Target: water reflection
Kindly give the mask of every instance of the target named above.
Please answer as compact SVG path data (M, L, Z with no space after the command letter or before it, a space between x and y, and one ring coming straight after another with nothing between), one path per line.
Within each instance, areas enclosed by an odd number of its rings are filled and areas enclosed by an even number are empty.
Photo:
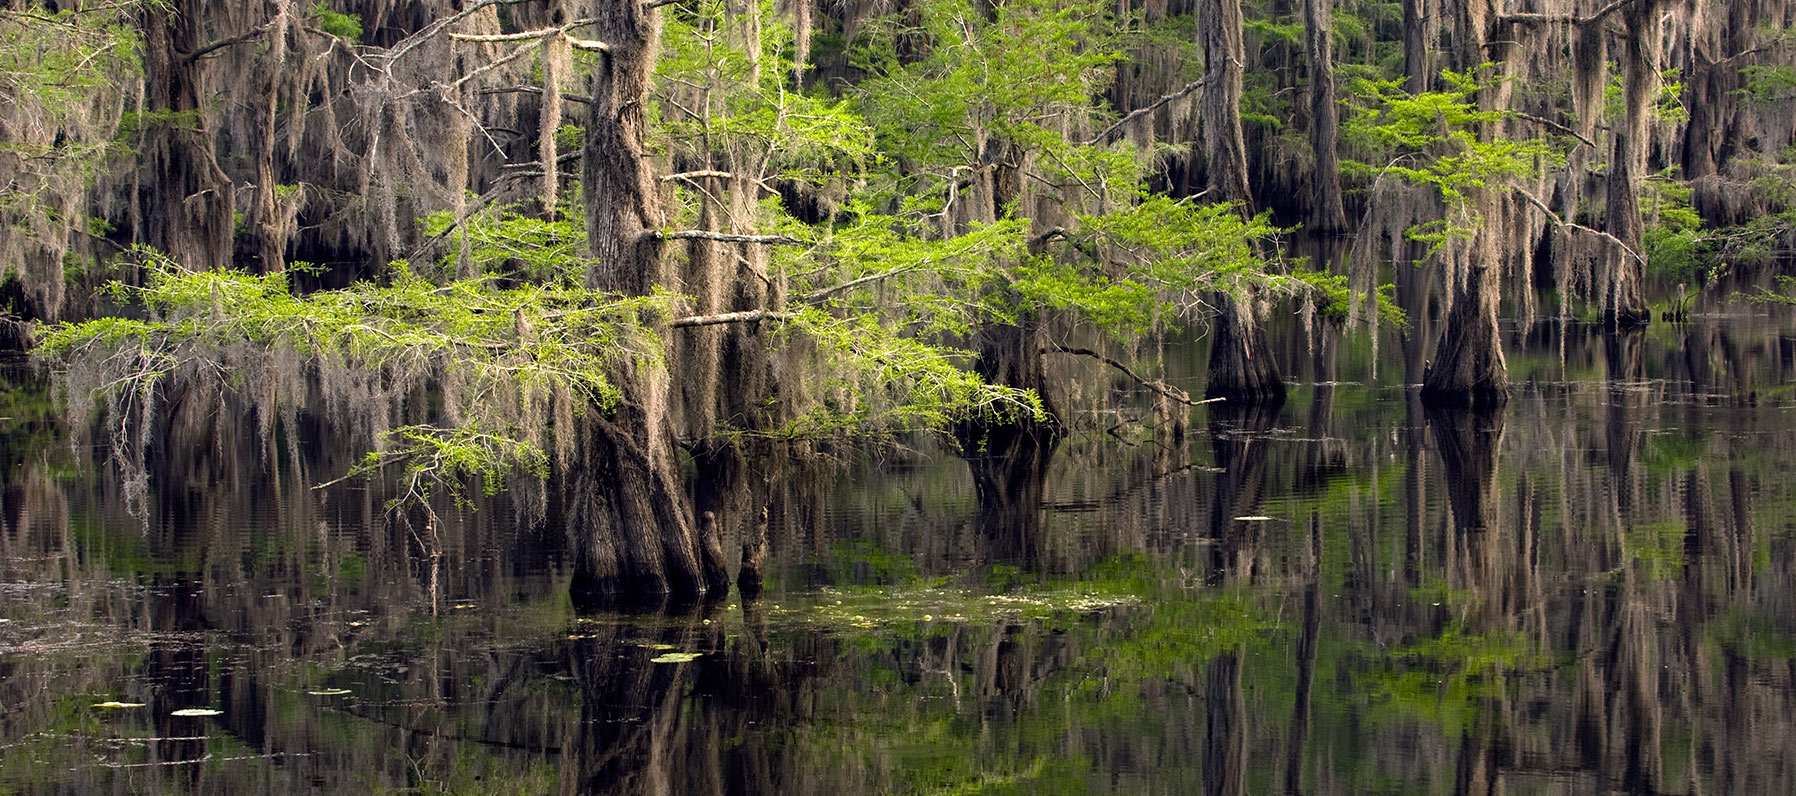
M945 448L843 467L808 460L755 470L706 499L751 539L764 506L768 541L761 598L672 611L578 613L567 597L571 571L553 523L522 524L502 499L466 511L446 505L433 538L384 522L379 485L312 494L301 477L345 464L341 450L240 451L236 463L188 463L153 490L148 521L126 514L127 494L64 441L45 393L16 372L7 399L0 532L0 788L26 792L889 793L1772 793L1796 788L1789 717L1796 714L1796 423L1796 354L1788 318L1696 311L1691 322L1608 339L1573 324L1543 320L1511 358L1517 390L1508 407L1484 414L1436 413L1372 376L1370 346L1320 332L1285 407L1207 407L1183 447L1124 443L1100 430L1029 450L964 458ZM245 434L198 419L168 454L200 458ZM1410 352L1386 340L1394 376Z

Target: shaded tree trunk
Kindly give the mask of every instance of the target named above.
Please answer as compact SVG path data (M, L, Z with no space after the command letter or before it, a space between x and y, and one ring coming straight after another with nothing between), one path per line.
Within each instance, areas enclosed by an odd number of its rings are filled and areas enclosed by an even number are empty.
M1646 149L1654 95L1659 80L1658 55L1663 34L1657 1L1639 0L1621 10L1627 30L1623 58L1625 119L1621 127L1612 131L1612 154L1608 173L1605 218L1606 230L1635 252L1642 251L1643 225L1638 194L1646 162ZM1613 250L1604 258L1603 315L1606 324L1637 325L1650 319L1643 293L1644 268L1640 260L1624 251Z
M1404 66L1406 79L1405 90L1413 94L1426 92L1432 80L1433 68L1430 56L1428 29L1429 31L1427 0L1402 0Z
M1332 26L1330 0L1303 0L1305 35L1305 52L1308 62L1311 119L1310 136L1315 161L1312 174L1312 202L1310 222L1311 229L1325 233L1337 233L1347 228L1342 200L1339 159L1337 152L1338 120L1331 34Z
M1205 59L1205 86L1200 103L1200 125L1206 152L1207 193L1215 200L1236 203L1244 214L1254 213L1239 111L1243 82L1244 45L1242 15L1239 0L1200 0L1196 5L1200 43ZM1216 292L1210 298L1219 310L1212 333L1206 395L1247 401L1282 400L1286 389L1273 358L1251 296L1244 300L1228 293Z
M574 586L582 596L670 594L687 598L727 589L728 579L714 522L701 530L693 515L678 471L670 407L673 403L667 373L678 372L678 362L670 361L665 371L631 362L620 365L611 376L626 397L610 412L592 418L587 480L582 503L588 509L574 513L579 548ZM589 242L595 262L587 276L589 287L635 296L647 295L666 283L663 246L656 233L662 221L661 200L644 142L646 123L645 105L659 41L659 22L641 0L600 4L595 12L593 33L609 47L596 64L582 161Z
M179 2L145 7L141 26L145 92L139 139L131 143L139 148L141 168L134 199L135 239L159 249L187 267L198 269L220 268L231 264L234 209L232 183L217 164L200 102L200 63L189 57L201 43L199 2Z
M1469 266L1464 283L1457 288L1433 362L1428 365L1423 379L1422 396L1425 402L1437 405L1455 404L1477 407L1502 405L1508 399L1508 377L1497 324L1498 292L1495 265L1480 258Z

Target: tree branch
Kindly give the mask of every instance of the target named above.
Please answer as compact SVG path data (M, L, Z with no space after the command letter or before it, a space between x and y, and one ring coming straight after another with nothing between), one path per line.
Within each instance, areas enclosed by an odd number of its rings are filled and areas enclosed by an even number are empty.
M1644 257L1613 234L1563 220L1544 203L1527 191L1517 189L1516 192L1545 214L1556 226L1565 229L1582 231L1606 240L1617 246L1644 266L1647 261Z
M800 301L810 303L840 292L865 284L885 279L920 267L924 263L920 262L886 271L862 277L830 287L813 291L800 297Z
M1144 107L1132 111L1121 118L1094 137L1086 141L1083 145L1090 146L1097 145L1105 142L1110 135L1125 125L1173 101L1189 94L1204 84L1204 80L1200 79L1187 84L1178 91L1164 96Z
M480 0L459 12L436 22L399 42L386 57L387 62L395 61L426 41L436 36L449 26L464 19L485 8L497 5L514 5L537 0Z
M508 93L518 93L543 94L543 89L539 86L521 86L516 86L481 89L478 93L484 95ZM559 96L564 100L582 104L591 104L591 98L584 95L563 93Z
M1041 349L1042 353L1062 353L1083 356L1096 359L1112 367L1140 385L1176 402L1189 406L1195 406L1225 401L1222 397L1199 400L1194 400L1184 391L1158 380L1149 380L1139 375L1121 362L1089 349L1056 345Z
M1615 0L1587 16L1579 17L1568 14L1564 15L1536 13L1520 13L1500 15L1497 19L1497 23L1526 24L1548 24L1558 22L1568 23L1574 26L1583 27L1598 21L1638 0Z
M1518 111L1510 111L1510 116L1538 123L1574 138L1593 149L1597 149L1596 143L1574 130L1564 125L1546 118Z
M198 48L184 57L184 61L190 63L214 52L234 45L247 42L259 37L268 32L274 25L275 20L272 20L242 34L206 44Z
M775 235L747 235L715 232L702 230L688 230L669 232L657 230L649 234L661 240L681 240L692 239L734 243L747 243L785 245L808 245L809 242L794 237Z
M693 179L705 177L730 178L736 176L731 172L716 170L697 170L664 175L660 177L661 181L667 182L685 179Z
M765 310L749 310L679 318L669 322L672 328L686 328L738 323L749 323L764 320L779 320L793 317L794 313Z
M584 25L594 24L595 20L581 19L558 27L508 34L471 34L449 33L450 40L481 43L492 43L536 40L558 35L576 49L600 52L609 52L610 46L598 41L579 39L568 34L566 30Z

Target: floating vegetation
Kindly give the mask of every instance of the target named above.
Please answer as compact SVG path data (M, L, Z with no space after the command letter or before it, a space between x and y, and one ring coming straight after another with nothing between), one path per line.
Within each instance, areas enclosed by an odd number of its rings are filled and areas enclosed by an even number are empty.
M972 588L931 585L923 586L866 587L844 590L824 589L816 605L779 612L806 623L863 629L922 622L983 622L1039 618L1070 614L1085 614L1112 608L1142 604L1141 596L1131 593L1075 588L1059 588L996 594Z
M222 711L209 708L185 708L172 711L170 715L177 717L208 717L222 715Z
M92 706L96 708L115 709L127 709L144 707L146 703L113 701L105 701Z
M670 663L680 663L689 662L700 657L702 653L680 652L669 652L654 658L650 659L651 663L663 664Z

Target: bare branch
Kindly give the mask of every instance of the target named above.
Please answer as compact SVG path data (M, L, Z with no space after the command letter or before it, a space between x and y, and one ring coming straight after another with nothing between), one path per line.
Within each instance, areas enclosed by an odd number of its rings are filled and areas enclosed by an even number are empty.
M764 310L741 311L698 316L692 316L676 319L670 322L672 328L686 328L738 323L749 323L764 320L779 320L794 317L793 313Z
M459 12L439 20L396 44L394 48L386 57L387 61L395 61L420 45L439 34L448 27L488 7L499 5L514 5L537 0L480 0Z
M1597 146L1593 141L1574 130L1564 125L1546 118L1518 111L1509 111L1510 115L1522 119L1535 122L1575 138L1582 143L1596 150Z
M1147 380L1122 363L1091 349L1069 347L1061 345L1042 348L1042 353L1061 353L1089 357L1109 365L1140 385L1176 402L1189 406L1195 406L1224 401L1221 397L1201 400L1192 400L1187 392L1158 380Z
M1617 237L1610 233L1570 222L1564 221L1543 202L1526 191L1517 189L1516 192L1545 214L1556 226L1565 229L1581 231L1604 239L1618 247L1644 266L1647 262L1644 256L1640 254Z
M727 179L735 176L732 172L713 170L699 170L670 174L661 176L660 179L665 182L687 179L693 179L707 177L723 178Z
M216 51L253 40L268 32L276 24L274 19L242 34L206 44L196 49L184 57L184 61L193 62Z
M478 93L484 95L510 93L516 93L543 94L543 89L539 86L521 86L515 86L481 89ZM563 93L559 96L564 100L582 104L591 104L591 98L583 95Z
M594 20L582 19L561 26L510 34L471 34L449 33L450 38L455 41L490 43L539 40L558 35L576 49L587 51L608 52L610 46L598 41L579 39L567 33L570 28L593 24Z
M890 270L865 276L834 286L817 290L800 297L799 300L805 302L814 302L831 295L851 289L862 285L881 280L916 269L922 265L923 261Z
M1567 23L1580 28L1602 20L1611 14L1639 0L1613 0L1612 2L1588 15L1580 17L1567 14L1520 13L1499 15L1497 22L1515 24L1540 24Z
M1132 111L1121 118L1094 137L1083 143L1087 146L1099 145L1106 142L1110 135L1127 124L1173 101L1189 94L1204 85L1204 79L1199 79L1186 85L1178 91L1164 96L1149 105Z
M685 230L672 232L656 231L650 234L661 240L677 240L694 239L720 242L786 245L808 245L807 241L787 236L773 235L747 235L715 232L702 230Z

